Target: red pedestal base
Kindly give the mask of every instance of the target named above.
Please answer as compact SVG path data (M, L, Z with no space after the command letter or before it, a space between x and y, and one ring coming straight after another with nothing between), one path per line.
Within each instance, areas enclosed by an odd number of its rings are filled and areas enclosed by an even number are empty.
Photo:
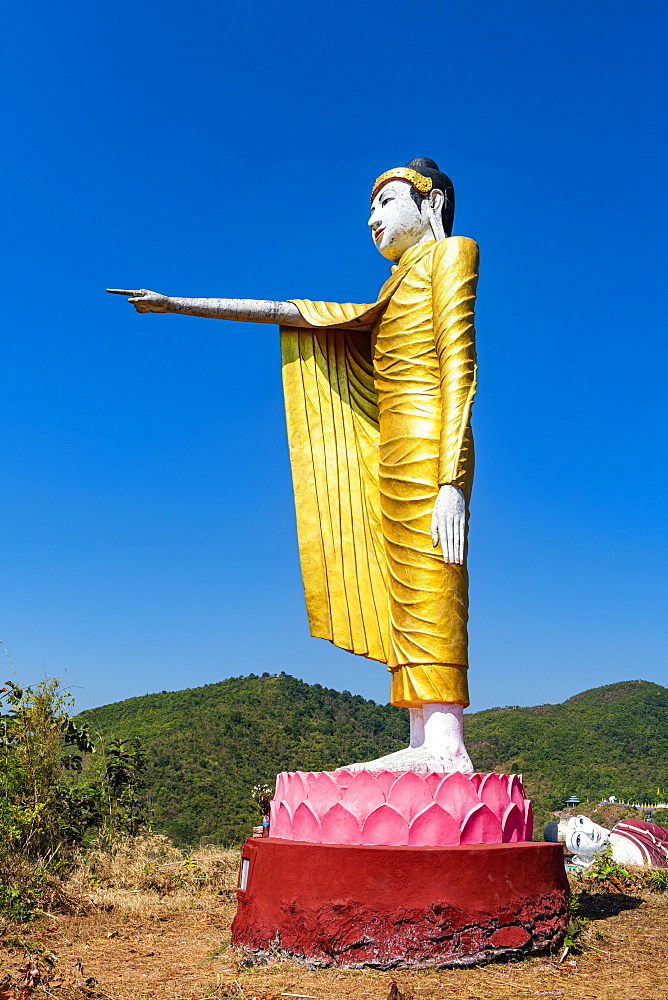
M247 840L243 849L237 913L232 928L232 943L260 952L276 947L302 961L316 965L395 967L467 965L522 951L536 951L559 944L568 922L568 888L561 845L532 842L451 847L387 847L326 845L268 838Z

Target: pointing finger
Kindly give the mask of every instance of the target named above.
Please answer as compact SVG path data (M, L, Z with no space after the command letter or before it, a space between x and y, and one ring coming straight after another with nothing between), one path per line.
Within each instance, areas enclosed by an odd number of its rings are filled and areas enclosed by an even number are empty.
M140 290L132 290L116 289L108 288L105 290L109 293L127 296L136 296L141 294Z

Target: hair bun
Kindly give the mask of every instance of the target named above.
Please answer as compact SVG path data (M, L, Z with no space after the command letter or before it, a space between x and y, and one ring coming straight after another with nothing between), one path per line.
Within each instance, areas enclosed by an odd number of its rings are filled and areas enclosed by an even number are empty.
M424 168L439 171L437 164L432 159L425 157L416 157L406 164L406 167L413 169L419 172Z
M543 836L545 842L557 843L559 842L558 831L559 824L556 822L550 822L544 827Z

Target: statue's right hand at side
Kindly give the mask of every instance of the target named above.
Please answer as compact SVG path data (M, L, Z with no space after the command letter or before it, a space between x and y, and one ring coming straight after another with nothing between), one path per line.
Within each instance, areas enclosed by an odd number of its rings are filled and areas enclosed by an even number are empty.
M150 312L161 313L170 312L170 297L164 295L160 293L145 289L134 290L114 289L106 289L109 293L129 296L128 301L133 304L137 312L142 313Z

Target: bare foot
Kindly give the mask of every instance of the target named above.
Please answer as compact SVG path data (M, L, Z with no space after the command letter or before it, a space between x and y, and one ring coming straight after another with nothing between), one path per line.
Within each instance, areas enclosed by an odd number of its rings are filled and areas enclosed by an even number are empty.
M425 703L421 709L411 709L411 744L408 748L386 755L376 760L349 765L346 770L370 770L409 771L449 773L453 772L470 773L474 770L463 741L463 709L461 705L448 703Z
M352 764L338 770L359 771L363 770L374 771L408 771L449 773L457 771L464 773L473 773L474 769L465 748L452 754L441 755L432 752L425 746L420 747L409 747L384 756L372 761Z

